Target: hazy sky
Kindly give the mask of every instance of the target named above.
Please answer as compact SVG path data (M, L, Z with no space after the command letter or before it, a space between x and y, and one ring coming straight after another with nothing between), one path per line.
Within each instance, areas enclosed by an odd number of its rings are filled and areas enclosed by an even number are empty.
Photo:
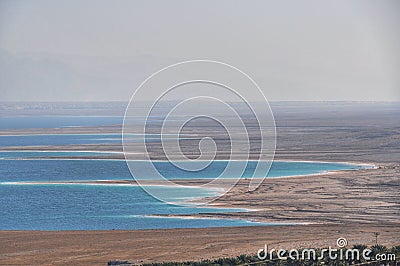
M189 59L208 59L226 62L243 70L256 80L269 100L339 100L400 101L400 1L351 1L347 0L323 1L120 1L86 1L0 0L0 101L128 100L135 89L148 75L170 64Z

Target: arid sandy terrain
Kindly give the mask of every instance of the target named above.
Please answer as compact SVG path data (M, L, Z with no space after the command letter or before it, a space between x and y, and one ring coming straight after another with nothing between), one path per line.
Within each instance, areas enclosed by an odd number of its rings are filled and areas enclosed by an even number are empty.
M389 246L399 242L400 227L396 224L384 224L386 225L353 223L342 225L274 226L264 227L236 227L192 229L147 230L129 231L37 231L25 232L5 231L0 234L1 248L1 265L106 265L109 260L128 260L133 263L197 260L224 257L233 257L243 253L251 254L255 253L266 244L271 248L294 248L322 246L335 248L337 238L345 236L350 245L357 243L372 244L375 240L373 232L381 232L378 242Z
M247 180L241 181L233 190L214 202L216 205L249 208L256 211L238 213L202 214L198 216L229 217L244 218L259 221L291 223L300 225L191 229L121 231L62 231L56 232L34 231L0 231L0 265L32 264L41 265L104 265L110 260L128 260L135 263L148 262L195 260L220 257L235 256L245 253L254 253L266 243L274 247L288 248L295 247L319 247L334 246L338 237L348 238L349 245L358 244L373 245L375 240L373 232L380 233L378 242L389 246L400 245L400 104L384 105L346 103L336 105L286 106L282 104L274 107L277 129L277 141L276 160L308 160L367 163L377 165L376 169L352 171L342 171L320 175L286 178L266 179L255 192L247 192ZM76 149L121 151L121 147L113 145L84 145L63 147L38 147L42 149ZM101 132L118 132L119 127L103 127ZM78 128L80 132L93 132L94 128ZM3 130L0 134L10 134ZM67 130L55 130L63 133ZM13 134L22 133L14 130Z

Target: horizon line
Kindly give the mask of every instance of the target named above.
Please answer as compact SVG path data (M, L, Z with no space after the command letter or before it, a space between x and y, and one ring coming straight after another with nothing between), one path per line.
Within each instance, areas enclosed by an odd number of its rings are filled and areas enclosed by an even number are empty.
M58 101L60 100L54 101L41 101L31 100L27 101L23 100L12 100L8 101L8 100L4 101L0 100L0 104L14 103L22 103L20 104L29 103L85 103L126 103L130 100L125 101L123 100L78 100ZM300 103L305 102L303 103L312 102L329 102L336 103L334 102L341 103L339 102L346 103L344 102L352 103L350 102L357 103L400 103L400 99L398 100L268 100L269 103L278 103L285 102ZM246 101L252 103L266 103L263 101ZM164 102L177 102L181 100L167 100ZM243 103L240 101L225 101L231 103ZM153 102L150 100L146 101L140 101L143 102Z

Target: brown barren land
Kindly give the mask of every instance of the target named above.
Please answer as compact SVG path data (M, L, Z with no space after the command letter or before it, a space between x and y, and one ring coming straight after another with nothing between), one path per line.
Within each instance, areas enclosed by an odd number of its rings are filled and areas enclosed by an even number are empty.
M197 216L223 218L241 218L258 221L280 223L289 223L297 225L190 229L119 231L0 231L0 265L104 265L111 260L128 260L132 263L195 260L235 256L245 253L255 253L267 243L270 248L321 247L336 246L336 238L345 237L350 245L358 244L375 245L374 233L379 232L378 243L389 246L400 245L400 111L399 104L388 105L375 103L363 104L350 103L297 105L292 103L273 106L277 127L277 141L276 160L312 160L336 162L357 162L377 165L376 169L352 171L341 171L318 175L284 178L268 179L254 192L247 192L247 181L243 180L231 191L212 203L216 205L255 209L247 212L211 214L203 213ZM52 149L103 150L122 151L120 146L106 145L85 145L57 147L32 147L32 149ZM103 131L120 133L120 127L110 127ZM79 132L98 132L92 128L78 128ZM204 180L181 181L187 184L200 183ZM205 131L205 127L199 127L198 131ZM14 130L13 134L21 133Z

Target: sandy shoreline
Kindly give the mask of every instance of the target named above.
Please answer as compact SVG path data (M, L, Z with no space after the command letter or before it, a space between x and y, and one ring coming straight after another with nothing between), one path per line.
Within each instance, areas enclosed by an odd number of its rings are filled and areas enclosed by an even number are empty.
M336 247L336 240L340 237L346 237L349 245L360 244L370 245L374 243L374 232L380 232L379 243L385 245L390 246L399 244L400 227L396 224L347 224L343 225L318 225L235 227L190 229L143 230L131 231L0 231L0 264L5 265L105 265L111 260L128 260L133 263L196 260L209 259L223 257L234 257L240 254L254 254L266 244L272 248L328 247L329 246Z

